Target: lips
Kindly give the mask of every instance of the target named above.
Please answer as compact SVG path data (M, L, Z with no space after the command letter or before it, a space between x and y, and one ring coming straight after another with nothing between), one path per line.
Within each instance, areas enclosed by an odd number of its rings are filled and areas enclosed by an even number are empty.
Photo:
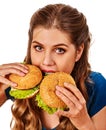
M53 70L42 70L44 76L45 75L51 74L57 72Z
M45 73L55 73L57 71L51 70L41 70Z

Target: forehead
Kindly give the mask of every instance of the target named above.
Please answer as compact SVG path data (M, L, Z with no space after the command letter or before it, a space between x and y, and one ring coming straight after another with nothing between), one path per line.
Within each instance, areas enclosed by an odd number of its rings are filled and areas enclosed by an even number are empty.
M46 42L50 41L55 43L57 42L61 42L59 43L64 42L70 42L69 38L70 40L70 38L68 34L59 30L55 28L53 28L47 29L42 27L38 27L34 29L33 32L33 40L38 40L40 43L40 41L43 42L41 41Z

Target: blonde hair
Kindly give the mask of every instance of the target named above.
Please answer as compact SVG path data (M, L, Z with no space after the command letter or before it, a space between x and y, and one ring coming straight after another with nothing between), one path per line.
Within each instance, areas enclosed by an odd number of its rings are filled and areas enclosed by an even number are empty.
M13 115L11 125L11 129L14 130L41 130L41 123L39 115L39 111L37 107L36 109L35 101L35 98L30 98L32 99L23 99L25 100L19 99L18 101L18 99L14 101L14 104L12 106L12 113Z

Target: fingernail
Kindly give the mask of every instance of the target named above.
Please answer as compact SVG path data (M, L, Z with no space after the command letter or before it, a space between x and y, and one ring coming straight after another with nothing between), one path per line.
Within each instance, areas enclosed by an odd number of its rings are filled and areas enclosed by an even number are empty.
M21 76L25 76L27 74L22 72L21 75Z
M16 83L12 83L11 86L16 87L18 85Z
M64 82L64 85L67 86L69 84L66 82Z
M27 69L23 72L28 73L28 70Z
M58 87L60 86L56 86L56 89L60 88Z

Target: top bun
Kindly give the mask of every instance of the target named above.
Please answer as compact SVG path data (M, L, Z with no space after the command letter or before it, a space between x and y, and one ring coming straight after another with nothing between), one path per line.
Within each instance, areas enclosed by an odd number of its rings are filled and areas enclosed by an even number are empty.
M60 99L59 98L55 93L55 92L56 88L55 90L56 85L61 86L59 87L64 87L64 82L67 82L73 84L75 86L76 86L75 83L75 82L71 75L68 74L63 72L57 72L55 73L50 74L46 76L45 76L40 85L40 95L45 104L49 106L49 107L56 108L65 108L67 107L65 103Z
M9 79L13 82L17 83L17 87L15 88L20 89L29 89L34 87L39 84L42 79L42 74L41 70L37 67L33 65L27 64L25 65L29 68L29 72L24 76L20 76L15 74L11 74L9 75Z

